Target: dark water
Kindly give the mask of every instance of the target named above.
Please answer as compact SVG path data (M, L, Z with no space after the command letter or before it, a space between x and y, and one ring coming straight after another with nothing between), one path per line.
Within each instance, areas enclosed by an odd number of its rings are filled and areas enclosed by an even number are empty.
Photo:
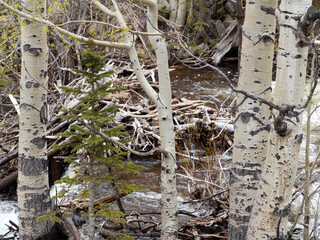
M170 72L171 79L172 83L172 89L179 97L183 97L188 99L199 100L218 100L222 101L226 99L230 92L230 89L221 75L211 70L203 69L205 70L195 70L183 68L178 68ZM237 64L233 63L219 67L232 81L236 81L237 77Z

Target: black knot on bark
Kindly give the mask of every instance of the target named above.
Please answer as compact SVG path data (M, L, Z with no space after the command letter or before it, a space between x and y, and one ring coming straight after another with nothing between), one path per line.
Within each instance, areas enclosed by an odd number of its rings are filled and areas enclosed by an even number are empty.
M287 131L287 123L281 120L279 121L275 121L274 126L277 133L281 136L288 136L286 135Z

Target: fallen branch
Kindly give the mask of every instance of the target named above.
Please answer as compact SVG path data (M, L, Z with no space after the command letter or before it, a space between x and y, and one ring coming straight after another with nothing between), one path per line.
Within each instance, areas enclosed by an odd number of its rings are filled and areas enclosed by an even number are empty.
M8 176L0 180L0 191L4 190L7 187L17 180L18 176L18 171L16 171L14 172Z
M122 149L138 156L146 157L147 156L152 156L157 153L161 153L165 155L166 157L168 156L168 152L160 148L158 148L151 150L147 152L139 152L132 149L119 141L118 141L107 135L101 130L99 131L94 128L76 116L74 113L70 112L68 113L73 116L75 120L76 120L90 130L95 133L99 135L103 138L111 142Z
M87 201L69 201L67 202L62 202L57 206L68 208L75 207L76 210L84 210L88 208L89 204L89 202ZM106 196L94 201L94 206L98 206L105 203L110 203L116 200L116 194L114 193L110 195L108 195ZM122 192L121 192L119 197L121 198L122 197L128 195Z

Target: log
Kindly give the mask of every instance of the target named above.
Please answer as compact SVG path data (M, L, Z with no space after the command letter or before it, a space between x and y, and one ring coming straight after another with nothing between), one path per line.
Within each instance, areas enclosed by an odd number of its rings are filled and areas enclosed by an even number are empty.
M4 165L5 164L11 160L18 157L18 150L16 150L14 151L0 159L0 166ZM64 121L54 128L48 131L46 135L56 134L57 133L61 130L69 125L69 123L68 121Z
M87 201L70 201L66 202L62 202L57 206L62 207L73 207L75 206L77 210L83 210L88 208L89 204L89 202ZM109 195L108 195L99 199L94 201L94 205L97 206L101 204L108 203L110 203L116 200L116 194L114 193ZM122 192L120 194L120 198L125 196L128 195Z
M16 181L17 181L18 175L18 171L17 171L15 172L14 172L8 176L0 180L0 191L4 190L7 187Z
M0 191L9 186L9 185L14 183L17 179L18 175L18 171L16 171L14 172L8 176L0 180ZM13 152L0 160L1 161L3 162L3 159L7 161L7 162L14 158L18 156L18 151L14 152ZM53 149L49 151L48 152L48 158L52 157L52 156L60 150ZM60 144L65 144L71 141L71 138L67 138ZM57 180L56 178L55 180Z
M222 39L217 45L217 49L215 53L212 58L213 58L213 64L218 65L221 61L222 57L227 53L228 53L230 49L236 45L238 41L238 36L237 25L238 21L236 20L234 20L232 24L228 27L226 35L222 38Z
M17 157L18 155L18 150L16 150L12 152L4 157L0 159L0 166L5 164L11 160Z

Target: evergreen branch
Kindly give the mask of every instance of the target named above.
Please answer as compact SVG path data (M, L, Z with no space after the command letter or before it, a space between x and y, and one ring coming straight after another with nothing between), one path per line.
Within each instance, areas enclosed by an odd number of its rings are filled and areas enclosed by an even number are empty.
M79 122L87 128L93 132L99 135L106 140L110 141L111 142L124 150L136 155L144 157L151 156L157 153L161 153L166 157L168 157L168 152L161 148L157 148L149 151L147 152L139 152L135 150L132 149L119 141L116 140L107 135L101 130L100 131L94 128L88 124L84 121L79 118L72 112L68 110L68 114L69 112L73 117L73 118Z

